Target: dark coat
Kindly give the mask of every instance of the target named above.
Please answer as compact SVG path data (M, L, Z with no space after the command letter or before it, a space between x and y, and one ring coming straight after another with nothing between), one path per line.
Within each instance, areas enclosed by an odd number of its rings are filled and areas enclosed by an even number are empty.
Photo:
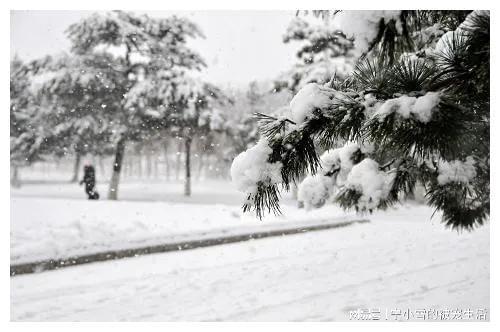
M99 199L99 195L95 189L94 190L96 181L95 176L95 168L91 165L88 165L84 166L84 176L82 181L80 181L80 185L85 183L85 191L87 194L89 199Z
M84 175L83 180L79 183L81 184L85 183L86 187L90 187L92 189L95 185L96 180L95 179L95 170L93 166L89 165L88 166L84 166Z

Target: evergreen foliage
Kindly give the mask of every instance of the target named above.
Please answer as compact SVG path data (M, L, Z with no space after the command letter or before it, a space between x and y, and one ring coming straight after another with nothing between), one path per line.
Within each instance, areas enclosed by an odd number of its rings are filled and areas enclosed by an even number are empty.
M275 83L275 91L286 89L295 94L298 90L306 84L313 82L324 83L330 80L331 76L334 75L344 78L352 68L353 53L352 55L353 43L352 39L347 38L344 33L334 26L331 25L328 20L314 23L310 20L306 20L298 16L289 25L283 37L284 44L293 43L300 45L296 54L297 62L292 69L282 75Z
M356 142L360 146L369 145L373 147L351 157L352 169L360 170L362 161L370 159L378 165L381 178L390 179L389 185L378 198L368 197L369 201L365 203L366 193L351 171L345 183L339 185L333 199L343 207L369 212L374 209L385 209L412 194L418 182L425 187L428 204L442 212L443 223L452 228L471 229L484 223L489 216L489 52L490 30L488 11L401 11L399 19L380 20L376 37L361 57L353 73L344 79L334 78L324 86L330 89L332 97L328 105L313 108L303 123L296 123L283 117L274 118L260 114L256 117L272 151L268 159L269 163L281 163L282 184L261 181L254 192L250 192L243 207L245 211L253 209L260 218L265 211L279 213L279 189L288 190L291 183L308 174L315 174L322 170L327 176L336 177L338 172L326 172L317 152L334 148L345 142ZM467 176L460 177L461 172L466 172ZM474 167L467 166L470 160Z

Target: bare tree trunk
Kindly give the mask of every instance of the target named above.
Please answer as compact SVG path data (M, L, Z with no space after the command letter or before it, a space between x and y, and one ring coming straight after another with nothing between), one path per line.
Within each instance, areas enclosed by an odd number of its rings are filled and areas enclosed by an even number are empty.
M176 161L175 172L176 172L175 176L176 180L179 180L180 169L181 163L182 142L181 140L178 144L178 150L176 154Z
M158 165L159 161L158 160L158 156L156 152L156 150L153 156L153 175L154 179L158 179Z
M170 178L170 164L168 158L168 142L165 142L164 145L164 155L166 171L166 180L168 181Z
M122 138L118 141L115 156L115 162L114 160L112 175L109 187L108 198L110 200L117 200L118 196L118 188L119 184L120 176L123 160L125 148L125 140L126 139Z
M191 144L191 138L186 136L185 141L185 172L184 195L189 197L191 194L191 169L190 156L191 150L190 152Z
M18 165L14 165L13 167L13 171L11 177L11 185L14 187L20 187L19 174L19 167Z
M137 173L138 178L142 178L143 173L142 160L142 155L140 151L138 151L137 158L137 166L138 172Z
M70 181L72 183L76 183L78 180L78 176L80 167L81 159L81 153L77 152L76 155L73 172L73 175Z
M146 154L145 152L146 160L146 176L148 179L151 178L152 172L152 165L151 154L151 150L148 148L146 148Z
M134 177L135 173L135 164L134 159L131 154L129 160L129 175L130 177Z

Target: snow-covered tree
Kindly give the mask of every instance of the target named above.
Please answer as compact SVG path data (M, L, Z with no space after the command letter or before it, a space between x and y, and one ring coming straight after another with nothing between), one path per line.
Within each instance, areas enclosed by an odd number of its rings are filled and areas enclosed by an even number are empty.
M235 105L231 105L232 111L231 113L232 117L228 119L229 123L228 128L231 141L230 145L232 151L227 152L231 155L235 156L248 148L257 142L259 134L257 125L253 118L254 114L259 113L263 111L264 101L266 94L262 92L257 82L253 81L248 85L248 89L243 93L235 93Z
M285 117L261 117L261 128L264 135L258 144L240 155L234 160L231 171L234 182L248 195L243 210L254 209L259 217L266 211L279 211L279 187L288 190L291 183L307 173L317 178L307 180L302 192L310 206L319 205L333 193L333 199L344 207L368 212L394 205L413 191L418 182L425 187L427 203L442 212L443 222L449 227L470 229L485 222L489 215L489 67L490 17L488 11L347 11L335 15L347 37L354 37L355 49L361 58L352 74L343 80L332 80L324 85L314 83L306 84L290 102L290 113ZM327 152L320 158L317 148ZM343 142L349 142L344 147L338 146Z
M346 36L331 20L308 20L298 15L289 25L283 37L283 43L295 43L300 45L296 55L298 62L288 71L282 74L275 83L276 89L278 90L286 88L294 94L305 85L309 83L326 83L335 75L341 79L345 77L352 71L355 60L353 56L353 41Z
M194 138L207 138L212 131L225 131L225 120L222 112L218 109L219 105L230 101L219 88L211 84L203 82L198 78L194 78L182 71L167 70L156 73L154 79L140 81L130 90L128 100L125 106L132 111L140 110L143 117L142 122L143 128L160 130L164 128L169 128L169 134L184 142L185 167L185 187L184 194L189 197L191 193L191 146Z
M222 104L230 101L219 88L211 84L199 82L199 79L184 79L181 84L176 86L177 94L175 110L171 117L172 124L177 129L174 133L176 137L180 137L184 142L185 166L185 177L184 196L191 196L191 146L194 138L197 138L205 143L201 147L206 149L214 139L212 134L225 132L227 128L224 114L217 108Z
M167 18L152 18L146 15L139 16L134 14L118 11L101 14L94 14L69 27L68 34L72 44L72 51L76 54L86 56L93 54L106 54L110 59L108 66L110 70L121 74L121 85L126 91L121 97L120 109L115 113L113 121L116 148L111 181L108 195L109 199L117 199L118 193L118 186L125 148L127 141L141 140L148 132L155 129L149 125L155 122L155 114L148 114L145 109L134 107L134 103L129 101L129 93L139 84L144 85L151 84L155 80L156 74L168 71L174 72L184 68L196 70L205 65L201 57L187 46L187 39L202 36L201 32L195 24L185 19L174 16ZM135 98L133 92L131 98Z
M258 83L256 81L252 81L249 85L246 94L246 98L248 102L249 108L250 113L256 113L261 111L259 106L263 105L262 104L262 99L264 95L260 90Z
M260 82L252 81L246 89L239 89L227 93L232 95L234 103L225 109L228 118L227 125L227 136L228 140L222 145L225 147L224 155L230 158L230 162L240 153L249 148L258 141L260 136L258 125L254 117L269 109L273 109L272 115L279 116L284 113L282 106L290 97L288 90L279 91L273 90L274 82Z
M28 65L31 73L31 91L36 94L39 101L37 119L42 122L45 127L50 128L51 154L62 156L71 153L75 156L75 163L72 181L76 182L81 159L85 154L100 155L111 153L112 149L110 142L113 117L119 107L124 90L121 84L121 74L109 70L108 65L112 59L103 54L84 56L77 56L65 54L54 56L49 56L33 61Z
M54 131L54 123L49 121L46 115L47 105L45 97L40 90L40 81L47 78L38 76L39 71L47 64L46 60L23 63L17 56L11 63L11 79L10 90L11 94L10 103L10 140L11 164L14 168L12 183L17 184L18 168L22 166L26 166L38 161L42 161L50 155L54 155L54 152L61 152L61 141Z
M43 126L35 125L33 119L37 119L37 112L38 108L35 96L29 89L31 80L30 73L25 64L17 56L10 62L10 154L11 164L13 167L11 181L13 185L19 185L18 172L19 168L32 163L41 159L45 140Z

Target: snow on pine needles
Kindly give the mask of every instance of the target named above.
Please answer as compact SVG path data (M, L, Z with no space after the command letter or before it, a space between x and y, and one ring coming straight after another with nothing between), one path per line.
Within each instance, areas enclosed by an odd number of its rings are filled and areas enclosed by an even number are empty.
M272 152L272 149L270 148L266 139L262 137L256 145L238 155L234 160L231 167L231 177L233 182L238 190L247 194L254 194L257 190L257 183L261 182L271 184L276 184L281 182L281 163L269 163L268 160L269 156Z

